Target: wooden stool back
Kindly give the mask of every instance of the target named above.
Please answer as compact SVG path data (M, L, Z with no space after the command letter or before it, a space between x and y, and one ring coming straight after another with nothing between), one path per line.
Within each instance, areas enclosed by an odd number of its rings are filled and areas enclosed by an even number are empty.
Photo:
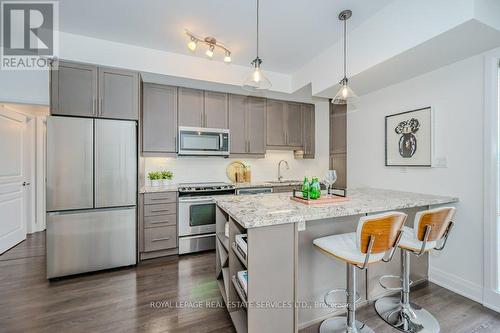
M427 241L436 241L441 239L444 235L448 227L454 216L455 212L455 207L442 207L440 208L418 212L415 218L415 228L416 236L418 240L423 241L425 236L426 228L431 227Z
M400 231L406 220L407 216L406 214L399 212L391 212L370 216L362 217L358 225L357 232L357 241L358 249L363 253L367 253L370 241L370 237L374 239L371 252L373 254L386 252L394 247L397 238Z

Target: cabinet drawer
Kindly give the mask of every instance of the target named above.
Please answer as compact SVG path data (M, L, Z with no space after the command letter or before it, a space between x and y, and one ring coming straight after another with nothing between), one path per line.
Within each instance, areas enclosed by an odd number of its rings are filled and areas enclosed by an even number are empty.
M177 215L175 214L172 214L168 215L161 215L145 217L144 220L144 227L147 228L155 227L172 226L176 226L177 219Z
M144 217L163 215L176 214L176 210L177 204L175 203L172 203L168 204L162 204L144 205Z
M160 192L156 193L145 193L144 196L144 204L156 204L175 203L177 200L177 192Z
M177 230L176 226L164 226L166 227L150 228L144 230L144 248L146 252L162 250L173 248L177 247Z

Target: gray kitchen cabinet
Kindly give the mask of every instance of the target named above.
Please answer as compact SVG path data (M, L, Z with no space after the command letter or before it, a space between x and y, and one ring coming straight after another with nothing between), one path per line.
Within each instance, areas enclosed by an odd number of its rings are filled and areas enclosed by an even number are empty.
M139 244L138 248L140 261L141 260L177 254L177 192L155 192L153 193L147 193L139 195Z
M138 120L139 114L139 73L120 69L104 68L92 65L59 61L57 70L51 70L51 115L60 115L131 120Z
M242 96L240 95L230 95L229 100L229 106L230 112L229 117L229 121L231 136L231 144L230 149L231 154L246 155L250 157L259 157L264 155L266 148L265 136L266 112L266 101L262 98Z
M267 120L266 123L266 133L267 131L266 140L267 146L273 146L282 147L286 146L286 132L285 134L286 126L286 118L285 114L286 110L286 102L277 100L267 100L266 107Z
M336 187L347 188L347 112L347 107L344 105L338 105L330 104L330 169L333 169L337 171L337 180L335 184Z
M266 151L266 102L264 98L251 97L247 97L247 112L246 123L248 143L247 153L252 154L263 155Z
M118 69L106 68L99 68L99 117L130 120L138 120L139 116L139 76L137 72Z
M97 116L98 80L97 67L89 65L63 62L61 60L58 64L58 70L51 70L51 115L62 115L88 117L93 117Z
M200 90L180 87L178 89L178 118L179 126L203 127L204 121L204 91Z
M347 153L347 114L345 105L336 105L332 104L330 115L330 153L332 154Z
M143 152L158 153L175 153L177 149L177 87L154 84L148 83L143 84L143 99L142 122Z
M236 95L229 95L229 111L230 109L229 118L230 140L230 154L246 154L248 145L247 133L246 114L247 114L246 107L246 96Z
M332 154L330 157L330 169L336 170L337 172L337 180L334 185L336 187L342 188L346 188L347 186L347 154L343 153L339 154Z
M204 120L203 127L212 128L221 128L225 129L229 128L228 123L228 94L219 92L205 91L204 98Z
M303 143L303 116L301 104L299 103L288 102L286 105L286 127L285 131L286 141L286 145L292 147L302 147Z
M303 122L303 158L307 158L314 159L315 157L315 110L314 105L310 104L302 104Z
M302 149L303 143L303 112L301 103L290 102L275 100L267 100L267 147L278 149L294 149L292 150Z

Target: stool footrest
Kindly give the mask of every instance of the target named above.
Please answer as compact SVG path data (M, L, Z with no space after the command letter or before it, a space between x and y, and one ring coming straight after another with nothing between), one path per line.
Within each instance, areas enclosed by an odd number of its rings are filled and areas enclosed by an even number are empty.
M402 289L402 287L389 287L385 285L384 286L384 281L390 279L398 279L400 282L401 285L402 280L401 276L391 275L385 275L381 277L380 276L379 282L380 286L384 289L390 291L401 291ZM409 285L410 287L413 283L413 281L410 281Z
M347 289L339 288L337 289L333 289L326 293L324 297L324 301L327 306L330 307L339 309L346 308L347 308L348 304L348 302L329 302L328 297L336 293L344 293L344 294L347 300L348 294L348 293ZM356 292L354 304L355 304L360 301L361 297L358 292Z

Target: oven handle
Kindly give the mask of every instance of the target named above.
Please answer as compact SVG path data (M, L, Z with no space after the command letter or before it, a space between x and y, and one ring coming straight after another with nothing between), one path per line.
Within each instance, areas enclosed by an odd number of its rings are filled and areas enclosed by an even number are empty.
M219 141L220 145L219 146L221 147L219 147L222 151L223 145L223 135L221 132L219 135Z
M188 197L181 197L177 200L179 200L179 202L193 203L215 203L214 199L211 197L196 198Z

